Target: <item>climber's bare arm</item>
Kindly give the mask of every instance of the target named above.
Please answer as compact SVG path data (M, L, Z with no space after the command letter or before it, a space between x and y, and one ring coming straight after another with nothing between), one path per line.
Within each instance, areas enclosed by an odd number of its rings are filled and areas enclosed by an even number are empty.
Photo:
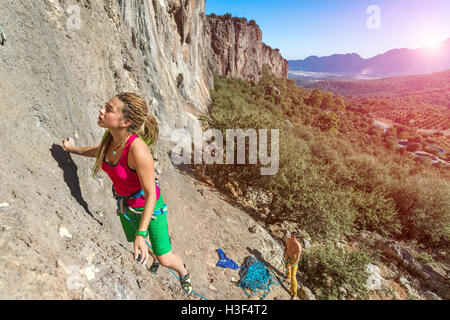
M73 153L84 156L89 157L95 157L99 147L97 146L91 146L81 147L73 146L70 152Z
M296 254L296 262L295 260L294 265L297 264L299 263L297 262L299 262L302 249L300 243L299 244L296 240L297 249L298 247L298 252Z
M68 137L67 139L62 141L64 149L69 152L72 153L88 157L96 157L97 152L99 148L99 146L74 146L69 139Z

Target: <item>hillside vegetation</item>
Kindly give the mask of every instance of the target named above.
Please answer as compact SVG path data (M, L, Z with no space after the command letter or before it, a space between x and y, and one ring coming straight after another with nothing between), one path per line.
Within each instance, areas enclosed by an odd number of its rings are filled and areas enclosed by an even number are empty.
M370 115L375 118L387 119L392 122L398 132L403 131L408 134L402 138L413 138L420 136L422 140L432 140L428 142L446 149L448 159L450 144L450 70L430 74L388 78L373 80L347 81L319 81L315 82L305 81L295 81L298 85L306 88L332 92L343 96L347 104L353 111Z
M215 76L214 88L211 92L212 102L208 112L201 117L205 129L211 128L219 129L225 138L225 129L279 129L279 170L275 175L260 175L260 165L249 164L248 151L250 146L246 143L246 164L217 164L204 166L203 171L219 188L236 198L247 198L256 190L261 200L254 206L267 226L288 222L309 236L316 243L323 243L305 252L300 262L300 269L304 271L304 283L315 291L321 299L338 299L344 286L348 294L358 299L368 299L366 266L368 262L377 258L377 251L364 246L352 249L336 247L339 239L350 238L364 230L392 239L411 241L433 250L447 248L450 242L450 171L448 166L439 163L431 165L427 160L413 157L406 149L397 147L398 133L394 130L383 130L373 125L373 119L368 114L350 110L343 98L332 93L297 87L294 81L276 78L266 68L259 82Z
M450 190L448 165L431 165L423 159L416 159L403 149L396 148L396 134L388 130L385 134L380 128L372 126L372 118L347 110L345 101L332 93L298 88L293 80L283 80L275 77L265 70L262 79L258 82L215 76L215 88L211 90L212 104L208 114L203 117L205 127L221 130L224 136L226 128L255 128L280 129L279 151L280 161L278 174L270 176L260 175L260 165L243 164L239 165L217 165L208 166L206 173L219 185L226 189L228 179L242 195L249 187L261 189L271 200L267 205L267 221L274 223L278 221L292 221L316 239L334 239L339 236L352 234L358 230L374 231L381 235L402 239L414 239L428 246L442 248L448 246L450 239Z

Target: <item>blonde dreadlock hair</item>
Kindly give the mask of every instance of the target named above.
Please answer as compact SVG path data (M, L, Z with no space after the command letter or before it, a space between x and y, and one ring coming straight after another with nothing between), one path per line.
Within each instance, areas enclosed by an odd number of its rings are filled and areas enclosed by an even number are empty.
M133 93L119 93L116 97L123 102L124 105L122 109L122 120L130 120L131 124L126 129L129 134L136 134L151 148L155 143L158 137L159 131L157 121L152 115L148 113L147 104L143 98ZM92 170L92 177L94 177L100 170L105 157L107 148L113 138L108 129L104 135L100 144L100 146L96 155L96 162Z

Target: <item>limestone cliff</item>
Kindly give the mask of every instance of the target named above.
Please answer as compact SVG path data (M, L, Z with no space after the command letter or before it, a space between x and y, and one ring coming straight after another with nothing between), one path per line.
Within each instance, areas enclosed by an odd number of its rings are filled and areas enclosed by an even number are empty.
M209 41L205 33L205 1L181 0L155 0L151 1L133 0L123 1L119 0L120 14L126 30L124 36L130 38L143 70L143 75L150 88L150 96L154 97L158 117L161 122L163 135L167 134L172 127L190 127L194 119L191 115L197 115L199 111L204 111L209 102L209 89L213 84L212 74L207 65L207 58L209 54Z
M150 112L156 115L162 134L155 151L155 163L169 211L168 218L174 251L182 256L192 275L196 291L211 299L240 299L246 297L240 289L229 285L232 274L216 270L217 248L221 248L240 263L252 248L267 258L281 255L279 245L261 228L261 233L249 234L248 228L257 224L249 216L219 198L215 193L195 184L192 179L180 174L170 161L168 143L164 138L172 128L187 126L196 121L195 114L207 107L212 76L207 63L210 45L205 26L204 1L64 0L9 0L0 6L1 24L8 40L0 48L0 199L0 299L185 299L176 278L164 268L154 278L133 260L132 249L125 239L117 216L109 178L102 172L98 178L89 177L94 160L67 153L61 146L61 140L71 135L77 145L97 145L104 131L97 123L98 110L119 91L131 91L142 95L148 103ZM271 263L280 264L279 258Z
M256 23L249 24L243 19L225 19L218 17L205 16L205 1L183 0L155 0L151 1L131 0L119 0L120 15L124 24L126 37L131 40L150 90L149 94L153 97L158 117L161 122L163 135L167 135L172 127L183 127L190 128L198 113L205 110L209 102L209 90L213 85L212 72L233 77L259 80L264 63L276 76L287 79L288 63L277 51L262 43L262 33Z
M262 42L262 33L258 25L252 19L248 24L246 18L239 18L227 16L217 16L212 14L207 16L208 22L207 28L211 43L211 53L209 61L212 67L218 74L247 79L259 80L262 74L262 66L267 65L272 72L279 78L287 79L289 67L287 60L282 57L278 49L273 49Z

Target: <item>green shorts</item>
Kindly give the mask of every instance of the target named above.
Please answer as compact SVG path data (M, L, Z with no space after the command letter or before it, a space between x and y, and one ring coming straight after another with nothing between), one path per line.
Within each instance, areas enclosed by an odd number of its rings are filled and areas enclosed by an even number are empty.
M154 215L149 224L148 231L153 253L157 256L161 256L171 251L171 245L169 236L168 231L167 214L162 214L158 215ZM127 210L127 215L131 221L125 218L123 214L119 215L122 226L126 236L128 242L134 242L136 230L138 229L140 222L141 218L141 214L136 214Z

